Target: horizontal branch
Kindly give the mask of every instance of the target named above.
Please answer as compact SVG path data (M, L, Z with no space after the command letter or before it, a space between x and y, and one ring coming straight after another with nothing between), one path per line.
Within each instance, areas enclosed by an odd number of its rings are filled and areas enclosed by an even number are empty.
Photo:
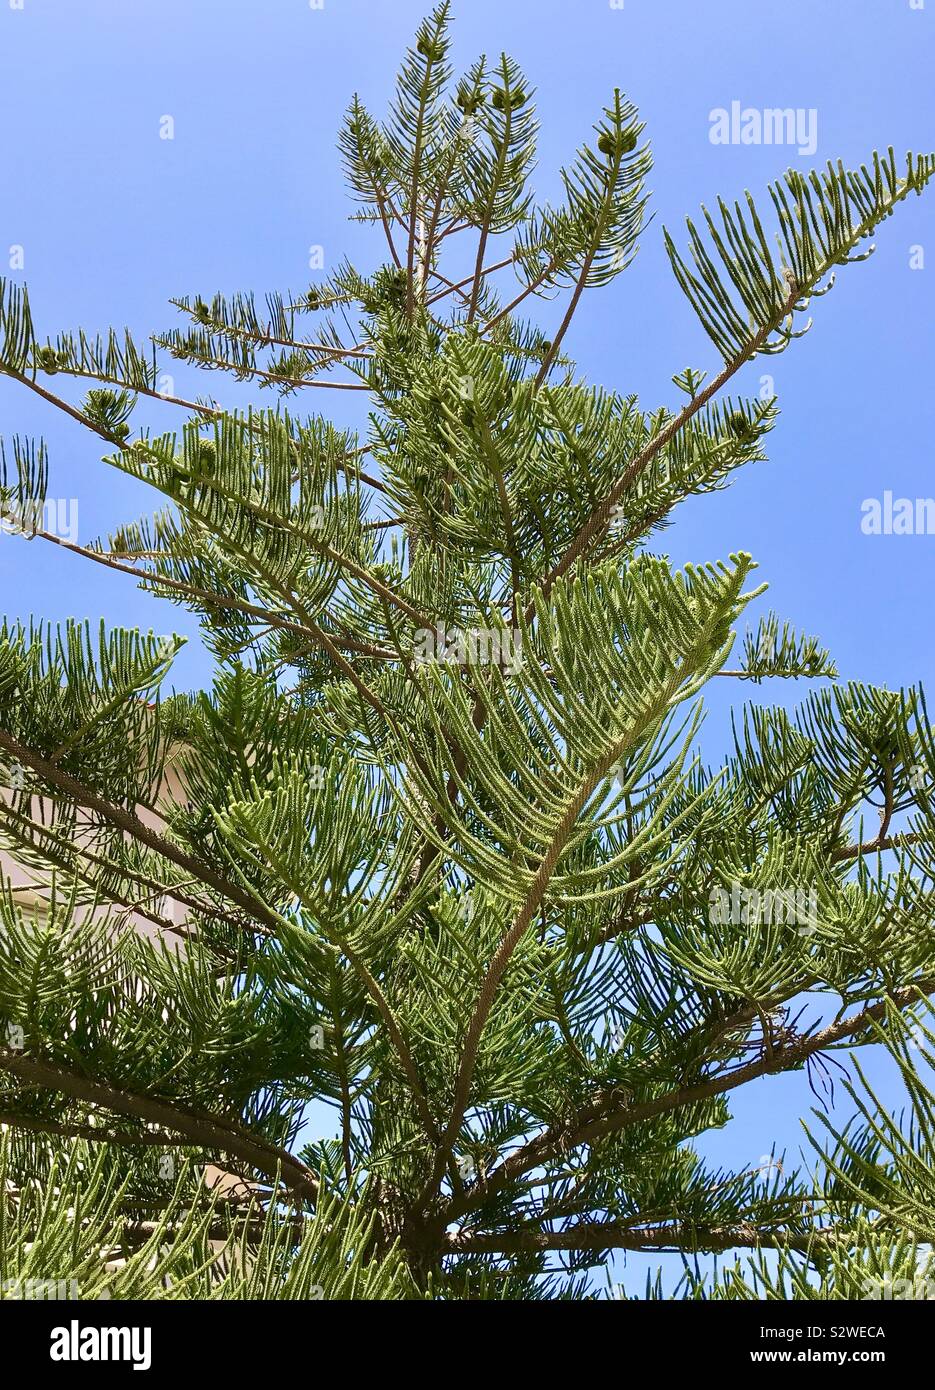
M930 835L919 833L904 833L891 836L879 836L861 844L842 847L831 856L833 862L839 862L858 858L872 853L898 849L910 845L930 842Z
M251 1134L240 1126L215 1116L170 1104L162 1100L121 1089L66 1070L51 1063L0 1046L0 1068L32 1086L37 1086L181 1134L194 1145L238 1158L275 1181L277 1177L298 1196L310 1200L317 1198L318 1183L313 1171L289 1152Z
M261 621L269 628L290 632L319 645L319 630L290 619L284 618L260 606L243 599L198 588L176 579L130 565L126 561L127 557L117 553L99 551L70 542L52 533L39 529L28 533L28 539L37 538L56 545L72 553L144 582L164 587L189 599L229 611L238 612ZM398 654L390 650L369 645L344 634L333 634L333 640L344 649L379 660L398 660ZM159 552L151 552L153 558L159 558Z
M164 1131L144 1131L134 1132L103 1128L77 1123L67 1123L49 1118L22 1115L7 1111L0 1111L0 1126L64 1138L79 1138L91 1142L103 1142L132 1147L162 1147L180 1146L186 1142Z
M589 1222L576 1224L560 1231L545 1231L531 1227L516 1231L481 1235L463 1231L448 1233L445 1254L511 1254L542 1251L598 1251L614 1249L635 1251L678 1252L715 1252L738 1248L790 1250L806 1253L841 1240L843 1236L831 1228L817 1229L807 1233L790 1232L774 1228L761 1229L749 1223L706 1228L674 1222L653 1227L628 1227L618 1222Z
M658 1116L725 1094L762 1076L781 1073L797 1067L822 1050L848 1040L881 1020L891 1006L902 1009L918 1002L919 996L935 992L935 977L925 977L848 1018L837 1020L822 1030L782 1046L772 1047L756 1060L690 1086L671 1091L651 1100L634 1104L628 1091L619 1087L604 1093L563 1126L552 1126L509 1157L491 1173L480 1189L452 1202L439 1216L446 1224L486 1201L521 1176L577 1148Z
M251 916L259 918L271 929L277 932L282 924L276 914L246 890L231 882L208 865L194 858L144 824L135 813L115 805L92 791L72 776L0 729L0 747L23 766L31 768L42 780L75 802L98 815L247 911Z

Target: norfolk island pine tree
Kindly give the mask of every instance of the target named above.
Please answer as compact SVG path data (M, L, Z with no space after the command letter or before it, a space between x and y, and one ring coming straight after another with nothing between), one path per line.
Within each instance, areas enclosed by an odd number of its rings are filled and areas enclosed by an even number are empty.
M674 375L675 406L653 408L578 380L571 356L575 308L630 267L646 223L651 156L637 112L618 91L562 176L563 204L538 206L529 185L536 129L531 87L508 56L452 74L445 3L421 24L384 123L353 99L339 141L358 215L385 237L386 262L364 274L349 264L297 296L180 298L187 326L141 345L128 334L40 334L23 290L5 283L0 304L0 369L103 440L104 462L161 493L158 512L91 546L65 540L42 520L49 466L41 440L5 439L2 505L9 524L198 613L217 671L210 691L169 694L175 641L125 631L4 627L0 644L1 843L51 885L48 912L29 915L4 891L0 956L3 1280L75 1280L82 1298L520 1298L582 1297L615 1251L684 1251L688 1271L678 1287L649 1286L648 1296L854 1298L888 1280L917 1279L935 1228L933 1103L917 1072L933 1046L926 1001L935 984L929 888L935 746L922 694L840 682L828 653L768 614L729 665L739 619L764 589L748 554L675 571L654 543L683 498L724 488L743 465L762 459L776 403L737 396L734 378L755 356L786 350L843 266L865 257L875 228L935 174L935 157L873 155L862 168L784 174L763 199L718 207L664 242L676 277L714 345L715 365ZM853 1123L810 1120L815 1162L795 1171L711 1170L692 1142L729 1119L732 1091L795 1068L815 1074L858 1045L886 1049L902 1071L911 1119L889 1117L852 1062ZM696 751L703 686L720 675L750 682L781 675L819 682L796 711L759 706L737 716L736 746L713 768ZM157 437L130 421L159 387L166 356L230 374L279 398L241 412L178 397L179 431ZM296 406L303 390L365 392L370 421L363 440ZM302 1116L321 1099L335 1108L338 1139L303 1144ZM551 340L525 314L546 294L567 306ZM243 1180L226 1199L203 1182L207 1163ZM125 927L129 907L159 930L155 941ZM740 1251L716 1274L705 1257Z

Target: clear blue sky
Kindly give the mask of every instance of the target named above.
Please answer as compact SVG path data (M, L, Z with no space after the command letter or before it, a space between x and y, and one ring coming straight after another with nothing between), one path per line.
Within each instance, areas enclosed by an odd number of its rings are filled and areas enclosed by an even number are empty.
M334 139L345 103L355 88L378 114L390 95L393 68L430 0L324 0L323 9L288 0L22 0L22 10L0 0L0 272L28 282L39 332L128 325L140 338L177 322L169 295L306 287L309 245L323 245L327 268L347 253L365 266L382 257L369 230L349 223ZM653 211L639 260L612 288L586 297L569 344L584 375L613 389L638 392L645 407L675 401L670 375L688 365L716 370L714 353L669 273L660 234L719 195L757 194L790 163L804 169L829 157L859 164L874 147L935 149L935 0L916 10L903 0L626 0L621 10L599 0L465 0L455 8L455 62L465 68L478 52L510 51L537 87L542 130L536 185L544 197L556 193L556 168L586 134L616 84L639 106L655 150ZM932 680L935 610L931 596L935 536L866 537L860 531L860 502L871 496L934 496L935 201L912 201L878 231L878 251L868 264L844 269L832 294L815 304L813 332L785 355L753 364L744 384L753 394L763 373L772 373L783 413L770 442L771 462L750 468L727 493L691 502L663 541L675 561L717 559L740 547L753 553L771 587L764 604L828 644L843 675L890 686ZM132 583L42 545L0 536L0 611L11 616L86 616L163 631L194 631L186 616L137 593ZM51 455L51 496L78 497L81 540L148 509L151 499L99 463L91 437L0 380L0 435L44 432ZM736 1102L737 1124L706 1146L717 1158L741 1163L798 1141L796 1118L811 1101L802 1076L770 1080ZM713 145L708 113L735 100L748 107L799 107L817 112L817 154L762 145ZM717 684L703 745L712 759L726 746L726 705L745 693L726 680ZM236 400L225 379L179 369L177 388ZM198 684L208 669L194 642L176 667L179 686ZM309 405L351 422L358 398L318 392ZM773 683L756 698L793 701L804 687ZM25 267L8 272L9 247L22 246ZM910 270L910 247L923 246L927 268ZM163 115L175 119L175 140L158 138ZM167 425L170 416L140 408L136 418Z

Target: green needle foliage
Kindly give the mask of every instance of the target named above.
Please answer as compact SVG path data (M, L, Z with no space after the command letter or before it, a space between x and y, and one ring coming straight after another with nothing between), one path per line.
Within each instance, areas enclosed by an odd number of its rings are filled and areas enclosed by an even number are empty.
M83 1298L550 1298L599 1296L613 1251L682 1251L688 1273L674 1289L650 1282L648 1296L846 1298L926 1275L935 1229L935 1102L921 1081L934 1038L920 1020L935 984L935 740L922 693L839 683L831 655L780 617L747 608L763 592L746 553L675 570L652 546L684 498L728 487L739 468L762 459L777 407L739 395L731 379L758 354L785 350L841 266L865 257L873 230L935 175L935 156L873 155L865 167L786 174L759 206L750 197L664 239L675 275L721 356L711 381L693 367L674 374L675 405L655 407L580 380L568 355L576 306L632 265L646 221L651 154L636 109L616 91L561 177L562 205L539 205L529 184L537 131L531 84L508 56L453 73L445 2L420 26L384 122L353 98L339 141L350 190L384 257L365 271L347 263L301 293L178 298L186 326L141 345L128 333L38 335L25 291L7 282L0 293L0 370L86 426L106 446L103 462L159 493L154 512L91 545L60 538L43 518L51 464L41 441L5 440L0 500L7 522L197 615L216 668L211 689L180 695L168 683L180 639L71 624L0 629L0 845L36 878L40 909L6 883L0 897L0 1282L63 1281ZM790 1070L806 1072L818 1097L842 1071L833 1053L872 1045L889 1051L906 1084L909 1122L889 1116L852 1070L852 1123L809 1120L814 1164L713 1171L694 1149L703 1132L729 1123L732 1091ZM697 750L703 687L719 677L820 681L796 711L760 704L736 715L733 748L712 768ZM271 393L243 409L160 391L167 355ZM364 393L368 422L362 435L300 411L301 392L324 387ZM180 411L177 430L152 434L137 417L149 397ZM526 313L560 295L565 308L550 339Z

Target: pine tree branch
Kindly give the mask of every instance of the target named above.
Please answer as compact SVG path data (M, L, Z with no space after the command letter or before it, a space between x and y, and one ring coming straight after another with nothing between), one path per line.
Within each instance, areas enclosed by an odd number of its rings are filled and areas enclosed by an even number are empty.
M316 1200L318 1193L318 1181L311 1169L290 1153L254 1135L239 1125L212 1115L171 1104L160 1099L121 1089L0 1046L0 1068L31 1085L56 1092L95 1106L149 1123L184 1136L191 1143L210 1151L226 1153L246 1163L274 1180L278 1178L295 1194L307 1200Z
M477 311L480 291L483 280L483 263L490 234L491 221L494 215L509 148L512 125L512 102L508 73L504 64L503 74L505 95L504 126L496 163L489 185L489 196L481 220L466 323L472 325Z
M0 362L0 374L5 374L26 387L113 446L123 447L120 441L109 432L97 424L86 415L53 393L40 386L37 382L20 372Z
M46 401L96 434L121 452L129 452L130 446L98 425L85 414L23 374L0 363L0 374L5 374L36 393ZM135 386L127 387L137 394L141 394L200 413L207 418L225 418L226 412L222 409L209 407L178 398L166 396ZM352 457L357 457L370 451L369 446L363 446L337 461L337 465L344 473L350 473L378 491L386 492L385 485L348 461ZM83 376L104 382L111 379L72 372L61 367L60 374L75 376ZM113 381L114 385L125 386L123 382ZM298 451L298 446L293 442L293 447Z
M321 556L352 575L384 601L396 607L418 627L432 627L433 620L421 612L402 595L392 590L362 565L315 534L295 525L286 517L224 487L222 483L216 482L213 489L239 507L243 507L258 518L288 533L317 551ZM207 529L211 529L196 511L195 516ZM219 528L212 532L220 538L224 536L223 529Z
M393 262L397 269L403 268L401 259L393 239L390 223L387 214L387 202L377 188L377 204L381 222ZM402 226L402 220L397 213L395 218Z
M810 293L831 267L822 263L810 284L794 284L774 314L744 343L710 384L696 396L650 441L625 470L621 477L579 530L562 557L544 581L544 593L548 593L555 580L565 574L606 528L613 509L633 481L666 444L724 387L746 362L753 359L758 351L792 314L796 304ZM875 211L850 228L850 234L843 245L837 247L833 263L837 263L858 245L880 218L880 213ZM909 181L890 199L890 209L910 193Z
M427 305L432 301L426 299L426 279L429 274L434 274L432 267L435 256L436 236L438 225L448 188L458 157L458 146L456 138L449 141L449 154L442 174L438 181L434 203L425 233L424 256L421 272L421 294Z
M76 1123L71 1124L9 1111L0 1111L0 1125L33 1133L43 1134L72 1139L80 1139L94 1143L108 1143L129 1147L155 1147L162 1148L183 1147L189 1142L168 1131L131 1131L111 1129Z
M0 814L14 840L27 849L35 849L35 839L41 839L43 854L49 863L79 877L84 884L107 902L144 918L165 933L189 940L192 936L192 930L163 917L144 904L148 901L169 897L188 907L244 931L251 932L251 927L211 906L202 904L168 885L161 885L98 855L75 842L67 840L51 829L15 812L13 808L0 802ZM72 856L149 889L150 897L140 902L131 903L114 890L105 886L85 868L80 868L74 863ZM48 883L30 885L26 891L41 897L42 892L51 892ZM24 825L36 833L34 838L24 830ZM260 929L254 924L252 929L253 935ZM58 847L57 851L50 845L53 840ZM215 946L220 955L225 953Z
M608 527L613 510L632 483L657 455L722 389L767 340L777 325L784 321L801 295L801 291L794 291L787 297L774 322L767 323L722 370L716 377L655 435L626 468L618 481L581 527L566 549L563 555L542 582L542 591L547 596L555 582L570 570L577 561ZM531 620L534 610L531 604L527 609L527 620Z
M248 341L259 347L277 346L298 351L323 354L335 358L349 357L373 359L372 343L358 343L351 347L333 344L309 342L278 337L269 332L253 331L209 316L204 318L182 300L172 298L169 303L190 317L196 325L206 328L211 333Z
M468 1103L481 1037L503 976L516 949L528 929L542 900L560 857L584 807L597 786L633 743L639 729L633 726L613 745L586 777L569 803L544 855L522 906L490 962L466 1031L461 1061L455 1083L451 1116L441 1138L432 1176L417 1205L421 1204L440 1180L450 1158ZM649 727L666 706L686 676L680 669L660 695L655 705L643 715L639 727Z
M758 1059L691 1086L671 1091L651 1101L632 1103L629 1093L617 1088L591 1102L565 1125L553 1126L515 1152L487 1176L482 1191L446 1207L440 1219L447 1224L482 1203L524 1174L576 1148L658 1116L727 1093L760 1077L789 1071L823 1050L855 1037L885 1017L889 1008L905 1009L918 1002L920 995L935 993L935 977L925 977L891 994L889 998L787 1045L767 1051Z
M448 281L445 277L435 272L437 278L445 284L447 288L430 297L426 304L430 306L456 292L460 293L466 287L474 284L478 274L476 270L456 283ZM514 263L515 255L511 255L483 268L479 272L480 278L484 279L491 274ZM466 303L470 303L470 295L462 295Z
M69 842L43 827L36 826L36 830L42 831L43 852L50 864L59 867L81 879L83 884L108 903L145 920L164 933L189 941L193 931L161 916L147 905L151 900L172 897L168 890L154 885L150 897L138 902L130 902L113 889L105 887L85 869L80 869L68 855L76 855L79 859L100 863L108 863L80 845ZM24 889L42 900L42 892L50 892L49 883L29 885ZM49 840L55 840L68 851L57 853L50 846ZM0 815L10 824L9 808L0 803ZM19 844L31 846L32 842L14 832ZM111 864L111 872L120 872ZM133 874L133 878L140 880L139 874ZM10 892L20 892L19 887ZM18 817L22 822L27 817ZM33 821L28 821L29 826L33 826Z
M323 557L352 575L379 597L395 606L417 626L430 627L434 621L421 612L402 595L392 590L362 565L315 534L295 524L288 518L225 486L219 478L211 481L213 491L257 518L287 533L315 550ZM190 512L201 525L218 539L230 542L229 532L220 524L213 525L193 507ZM276 625L284 625L281 620L274 619L264 610L255 608L239 600L237 606ZM71 543L59 542L68 548L95 558L95 554ZM182 588L181 582L168 580L153 576L155 582L166 583L171 587ZM257 563L254 555L240 551L246 563ZM313 626L298 629L305 635L311 635ZM174 494L163 488L163 493L176 502ZM192 591L205 598L212 599L205 591ZM40 532L44 539L57 539Z
M360 954L348 941L346 934L336 931L325 918L320 921L321 930L340 950L358 975L371 998L386 1029L411 1092L419 1117L430 1143L437 1144L439 1140L438 1128L432 1115L423 1081L415 1060L398 1021L382 987ZM263 854L299 902L305 903L305 894L286 864L279 858L273 845L267 842L262 845Z
M542 1251L591 1251L618 1250L690 1253L719 1252L737 1248L788 1250L806 1254L822 1251L848 1240L848 1233L834 1228L817 1228L807 1233L791 1232L773 1228L760 1228L752 1223L711 1227L686 1225L674 1222L653 1227L635 1228L616 1222L585 1221L558 1231L545 1231L532 1226L502 1233L480 1234L470 1231L451 1232L446 1236L445 1254L487 1254L502 1255Z
M340 1091L341 1143L345 1180L350 1185L353 1175L353 1162L351 1146L352 1130L352 1100L345 1048L344 1027L340 1010L332 1008L332 1024L334 1031L335 1066L337 1071ZM332 993L337 991L337 963L332 959L330 966Z
M221 409L160 392L137 383L87 370L78 370L64 366L57 366L55 374L78 380L92 380L104 385L114 386L131 392L135 395L142 396L182 408L206 417L218 418L225 413Z
M832 862L842 862L878 852L898 849L915 844L931 842L931 835L927 833L908 832L892 836L880 835L859 845L846 846L834 851L831 857Z
M414 280L416 233L419 217L419 191L428 101L431 91L433 69L436 63L435 52L446 23L446 13L440 19L436 17L435 34L430 42L431 52L425 59L423 78L418 103L412 159L412 174L409 192L409 217L406 262L406 313L408 318L412 319L414 307ZM447 4L442 8L447 12Z
M586 285L592 267L615 211L618 181L621 171L625 148L622 141L617 140L614 154L606 173L606 189L601 207L595 216L593 234L584 252L575 285L566 311L540 366L535 381L536 389L545 381L560 350L562 342L573 319ZM617 97L617 109L619 115L619 91Z
M222 370L233 374L239 379L259 380L272 385L297 389L312 388L371 392L371 384L358 382L336 382L329 379L321 380L287 377L257 366L248 367L225 359L201 354L192 349L175 353L184 360L189 360L195 365L207 370ZM155 341L161 346L166 347L165 340L157 337Z
M509 317L522 302L537 290L556 269L557 261L554 256L549 259L546 265L535 278L503 308L483 324L482 334L487 334L495 328L500 322Z
M279 618L268 610L251 604L247 601L219 595L213 591L203 590L167 576L129 565L117 554L90 549L40 529L29 533L29 539L41 539L121 574L125 574L147 583L165 587L188 598L228 610L234 610L259 619L271 627L281 628L312 639L313 633L301 624Z
M284 618L248 601L201 589L170 577L129 565L117 553L92 550L45 531L38 529L29 533L28 539L38 538L120 573L126 574L148 584L167 588L185 597L209 606L242 613L261 621L270 628L289 632L308 639L312 645L322 646L321 629L315 624L308 625ZM375 647L340 632L333 634L333 642L339 647L375 660L399 661L398 652L387 649ZM155 552L152 558L160 558L160 552Z
M145 825L137 815L109 802L39 754L21 744L0 728L0 747L24 766L32 769L45 782L87 809L92 811L174 864L199 881L212 888L278 933L282 924L278 916L257 898L220 874L210 866L197 860Z
M439 281L447 287L445 291L426 301L426 309L438 299L442 298L451 293L457 294L460 300L467 306L470 302L470 297L461 286L465 283L472 283L473 275L468 277L462 284L456 284L449 280L433 267L429 272L432 278ZM432 322L437 324L441 322L433 315Z

